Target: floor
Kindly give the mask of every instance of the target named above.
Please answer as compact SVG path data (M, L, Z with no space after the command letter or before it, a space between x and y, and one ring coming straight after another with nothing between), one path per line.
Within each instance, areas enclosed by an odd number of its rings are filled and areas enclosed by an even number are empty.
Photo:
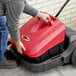
M69 65L65 66L60 66L56 68L51 69L45 72L35 73L28 71L28 70L21 67L18 67L14 69L0 69L0 76L75 76L76 74L76 67L73 67L72 65ZM72 28L72 29L76 30L76 26L74 26L70 28Z

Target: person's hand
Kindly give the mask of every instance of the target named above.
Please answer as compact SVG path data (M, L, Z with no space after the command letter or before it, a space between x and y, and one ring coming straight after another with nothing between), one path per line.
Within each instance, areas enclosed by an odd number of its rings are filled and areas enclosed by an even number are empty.
M36 16L44 20L44 21L48 22L47 18L51 19L49 15L44 13L42 13L39 11Z
M21 41L17 41L16 44L17 51L21 54L22 54L22 48L25 52L27 50L25 48Z

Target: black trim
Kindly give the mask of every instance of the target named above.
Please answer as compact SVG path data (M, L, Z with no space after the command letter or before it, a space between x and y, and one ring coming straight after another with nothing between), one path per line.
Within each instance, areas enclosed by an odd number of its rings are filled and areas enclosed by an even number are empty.
M54 16L57 17L58 17L64 8L70 0L67 0L63 5L56 15Z

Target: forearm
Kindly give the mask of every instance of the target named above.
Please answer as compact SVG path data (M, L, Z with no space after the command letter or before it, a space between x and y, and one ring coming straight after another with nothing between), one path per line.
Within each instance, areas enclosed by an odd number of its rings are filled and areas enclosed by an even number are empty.
M20 41L20 36L19 29L13 30L9 29L9 32L13 41L15 42Z
M26 2L23 12L30 15L34 17L37 15L38 11L38 10L34 8L27 3Z

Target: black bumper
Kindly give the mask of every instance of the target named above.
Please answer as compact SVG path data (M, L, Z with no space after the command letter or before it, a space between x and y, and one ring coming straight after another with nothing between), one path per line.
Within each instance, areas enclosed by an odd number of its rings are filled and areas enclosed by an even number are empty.
M47 71L49 69L62 65L66 64L71 62L71 56L73 52L73 51L76 47L76 32L71 29L66 27L66 34L67 38L64 42L64 47L66 48L64 51L59 53L54 56L53 56L48 59L43 60L45 61L37 62L36 63L31 61L33 61L33 59L31 59L26 56L21 55L17 52L15 47L12 46L11 49L12 53L16 56L16 58L20 60L20 61L23 66L31 71L36 72ZM39 61L40 61L38 57L37 59ZM68 43L65 44L66 41ZM45 56L47 57L46 54ZM44 59L44 56L43 57Z

